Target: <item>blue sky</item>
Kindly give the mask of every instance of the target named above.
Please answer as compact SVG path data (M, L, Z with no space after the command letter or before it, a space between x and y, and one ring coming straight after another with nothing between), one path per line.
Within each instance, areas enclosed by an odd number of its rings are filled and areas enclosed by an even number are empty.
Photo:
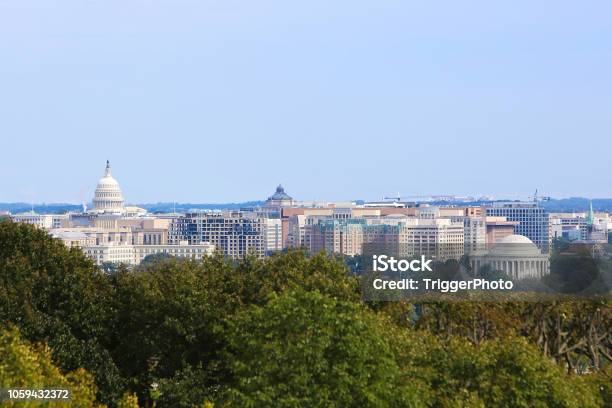
M129 202L224 202L266 198L280 181L296 199L376 199L389 194L490 194L509 197L531 194L535 188L550 196L612 197L612 3L608 1L301 1L54 1L0 0L0 201L71 202L89 201L108 158Z

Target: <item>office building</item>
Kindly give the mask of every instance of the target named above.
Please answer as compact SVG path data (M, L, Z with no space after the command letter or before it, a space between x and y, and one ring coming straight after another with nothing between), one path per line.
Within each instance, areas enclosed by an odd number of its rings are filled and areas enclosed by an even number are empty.
M549 251L551 243L551 239L549 225L549 214L545 209L540 207L537 202L498 202L486 207L486 216L505 217L507 221L517 221L520 223L515 226L514 233L528 238L539 248L545 252Z
M172 219L168 232L168 243L172 245L185 241L192 245L207 242L211 243L226 256L232 259L242 259L248 255L264 257L266 248L266 223L265 219L251 214L238 211L217 212L213 211L199 211L197 212L190 212L182 216Z
M282 227L282 223L280 218L263 218L265 239L265 253L268 254L282 250L283 246Z
M509 221L504 217L500 217L488 216L485 217L486 229L486 234L485 243L488 248L499 242L504 238L510 235L515 235L515 227L520 223L517 221Z
M39 214L33 211L12 215L10 218L15 222L19 222L34 225L39 228L48 230L55 228L60 228L64 222L64 221L68 219L68 215L64 214Z
M215 246L209 243L202 243L194 245L182 242L177 245L137 245L113 243L85 246L81 248L84 254L92 259L99 265L109 262L118 264L121 263L128 265L137 265L141 263L144 258L150 255L165 254L170 256L195 260L201 260L203 257L212 255L215 250Z
M407 257L419 254L425 255L438 260L460 259L464 252L464 227L463 222L440 218L423 218L409 217L399 214L382 217L369 217L342 219L321 218L305 225L305 235L311 252L317 252L323 250L329 253L334 253L352 256L364 254L364 247L369 251L376 251L402 257Z

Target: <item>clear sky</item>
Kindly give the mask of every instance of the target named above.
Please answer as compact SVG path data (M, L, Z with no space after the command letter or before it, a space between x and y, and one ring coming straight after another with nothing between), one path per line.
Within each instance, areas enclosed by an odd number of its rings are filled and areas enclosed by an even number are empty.
M136 1L0 0L0 201L88 202L109 158L128 202L224 202L266 198L280 182L299 200L377 199L384 195L460 194L529 195L537 188L544 194L554 196L612 197L612 1L334 1L180 0Z

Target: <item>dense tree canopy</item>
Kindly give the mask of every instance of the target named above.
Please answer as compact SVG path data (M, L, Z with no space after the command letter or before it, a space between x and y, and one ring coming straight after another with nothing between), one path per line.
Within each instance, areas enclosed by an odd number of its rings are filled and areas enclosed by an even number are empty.
M362 302L359 284L342 259L292 250L263 260L252 258L239 262L229 261L218 255L197 261L163 257L152 259L131 271L120 266L107 273L99 269L77 249L71 249L32 226L0 221L0 372L1 385L42 384L33 379L54 376L68 382L86 398L110 406L132 407L139 405L165 407L220 406L532 406L585 407L609 405L610 309L609 302L433 302L415 305L405 302Z
M402 376L388 340L388 333L374 314L354 303L334 300L317 292L308 292L297 290L272 296L266 305L249 307L231 319L228 338L227 359L230 363L234 381L230 387L229 398L239 406L318 407L352 407L402 405L422 405L422 397L416 393L419 387L411 387Z
M113 296L113 288L105 275L77 249L67 249L61 241L53 239L44 232L30 225L0 221L0 322L11 322L19 327L24 337L33 342L46 342L51 347L53 358L63 370L72 371L83 367L95 375L101 401L108 402L120 398L123 385L119 372L104 345L110 330L109 324L114 313L111 303Z

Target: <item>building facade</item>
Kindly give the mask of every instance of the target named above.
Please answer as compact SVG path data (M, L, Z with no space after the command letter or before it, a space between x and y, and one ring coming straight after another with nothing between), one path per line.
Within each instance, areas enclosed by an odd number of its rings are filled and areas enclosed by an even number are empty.
M111 263L131 265L137 265L141 263L144 258L150 255L163 254L181 258L186 258L194 260L201 260L203 257L212 255L215 250L214 245L207 243L203 243L192 245L185 243L181 243L177 245L138 245L110 243L106 244L87 246L82 247L82 251L99 265L106 263Z
M283 207L293 206L295 203L294 199L286 193L282 185L278 185L274 194L267 199L264 205L265 208L274 209L279 209Z
M506 221L517 221L518 223L514 229L514 233L528 238L539 248L545 252L549 252L551 244L551 236L549 226L549 214L545 209L540 207L537 202L503 202L499 203L495 203L486 208L486 216L506 217Z
M520 223L517 221L509 221L504 217L500 217L488 216L485 218L486 226L486 235L485 242L487 247L491 247L496 243L497 243L507 236L515 234L515 227Z
M239 211L215 212L207 211L189 212L183 216L175 218L170 223L168 233L168 244L177 244L184 240L192 245L207 241L212 244L227 257L234 259L242 259L248 255L253 255L259 257L265 256L266 244L266 223L265 219L247 214Z
M39 214L33 211L12 215L10 218L15 222L19 222L34 225L39 228L48 230L55 228L60 228L64 222L68 219L68 215L64 214Z
M480 251L470 256L470 263L474 273L478 273L485 267L495 271L502 271L509 277L516 280L529 279L537 279L549 273L549 260L548 255L542 252L529 238L519 235L510 235L502 239L489 250Z
M415 255L425 255L437 260L460 259L464 252L464 227L463 222L450 219L422 218L408 217L399 214L382 217L371 217L340 219L321 218L305 226L305 233L306 239L310 244L309 248L311 252L323 251L351 256L364 254L364 250L368 252L375 251L401 257L409 257Z
M93 201L93 211L97 213L123 213L125 212L123 195L118 182L113 177L109 161L107 161L103 177L99 180L95 190Z
M282 223L280 218L263 218L264 225L265 229L265 253L270 254L274 252L281 251L283 248Z

